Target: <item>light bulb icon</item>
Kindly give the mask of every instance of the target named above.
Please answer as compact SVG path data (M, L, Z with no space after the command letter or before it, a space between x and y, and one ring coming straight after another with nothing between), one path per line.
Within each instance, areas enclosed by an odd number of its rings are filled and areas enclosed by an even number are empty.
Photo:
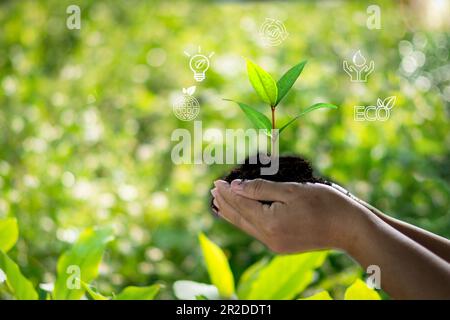
M189 65L194 75L194 79L198 82L199 82L203 81L206 77L205 73L209 69L210 63L209 58L211 58L214 53L214 52L210 53L207 57L201 53L201 47L198 47L198 53L192 56L188 53L184 52L188 57L190 57Z

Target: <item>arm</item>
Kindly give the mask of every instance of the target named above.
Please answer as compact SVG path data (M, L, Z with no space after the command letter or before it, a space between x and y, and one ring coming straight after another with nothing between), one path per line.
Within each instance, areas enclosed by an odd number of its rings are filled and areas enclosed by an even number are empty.
M415 226L391 217L383 213L379 210L355 196L343 188L336 184L332 184L332 187L341 192L342 192L368 209L379 218L392 227L420 244L449 263L450 263L450 240L447 239Z
M319 184L278 183L258 179L249 181L233 181L231 185L223 181L215 182L216 188L212 190L215 205L219 208L219 215L264 243L275 252L288 253L331 248L345 250L364 267L377 264L381 270L381 287L395 299L450 299L450 264L392 227L359 203L328 186ZM257 200L273 201L272 205L265 205Z

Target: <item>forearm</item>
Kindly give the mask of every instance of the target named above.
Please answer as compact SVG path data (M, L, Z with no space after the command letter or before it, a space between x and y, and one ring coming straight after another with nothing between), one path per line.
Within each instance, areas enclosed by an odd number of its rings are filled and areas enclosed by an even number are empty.
M373 212L381 219L392 227L420 244L449 263L450 263L450 240L439 236L410 224L407 223L388 216L382 213L377 210Z
M337 184L333 184L332 187L348 196L369 210L382 220L400 232L414 240L446 261L450 263L450 240L443 238L425 230L391 217L381 212L381 211L355 196L348 191Z
M358 231L355 236L347 246L347 252L365 268L370 265L376 265L380 267L381 273L381 287L392 297L396 299L450 299L450 264L432 253L379 218L368 212L366 208L360 208L361 212Z

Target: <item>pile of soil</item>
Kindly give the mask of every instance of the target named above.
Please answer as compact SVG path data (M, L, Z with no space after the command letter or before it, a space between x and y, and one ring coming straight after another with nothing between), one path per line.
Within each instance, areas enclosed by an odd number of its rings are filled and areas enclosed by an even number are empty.
M331 184L327 181L314 175L313 169L310 163L301 157L292 155L279 156L279 169L276 175L261 175L261 167L269 167L270 164L265 165L260 162L268 163L262 160L267 160L267 155L257 155L246 159L244 163L234 169L227 175L220 179L230 182L236 179L249 180L259 178L276 182L291 182L306 183L304 182ZM211 198L211 208L217 209L213 204Z

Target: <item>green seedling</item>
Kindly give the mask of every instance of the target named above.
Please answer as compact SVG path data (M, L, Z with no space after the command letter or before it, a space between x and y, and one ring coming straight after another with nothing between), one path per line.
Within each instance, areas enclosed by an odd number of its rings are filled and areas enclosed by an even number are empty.
M251 84L261 99L271 107L271 121L267 116L244 103L228 99L223 99L237 103L246 116L257 129L264 129L267 135L271 137L272 146L275 139L290 125L302 116L316 109L325 108L337 109L337 106L327 103L317 103L310 106L305 109L278 129L276 133L276 109L280 102L286 95L293 86L295 82L302 72L307 62L303 61L291 68L276 82L269 73L259 66L246 58L248 76Z

